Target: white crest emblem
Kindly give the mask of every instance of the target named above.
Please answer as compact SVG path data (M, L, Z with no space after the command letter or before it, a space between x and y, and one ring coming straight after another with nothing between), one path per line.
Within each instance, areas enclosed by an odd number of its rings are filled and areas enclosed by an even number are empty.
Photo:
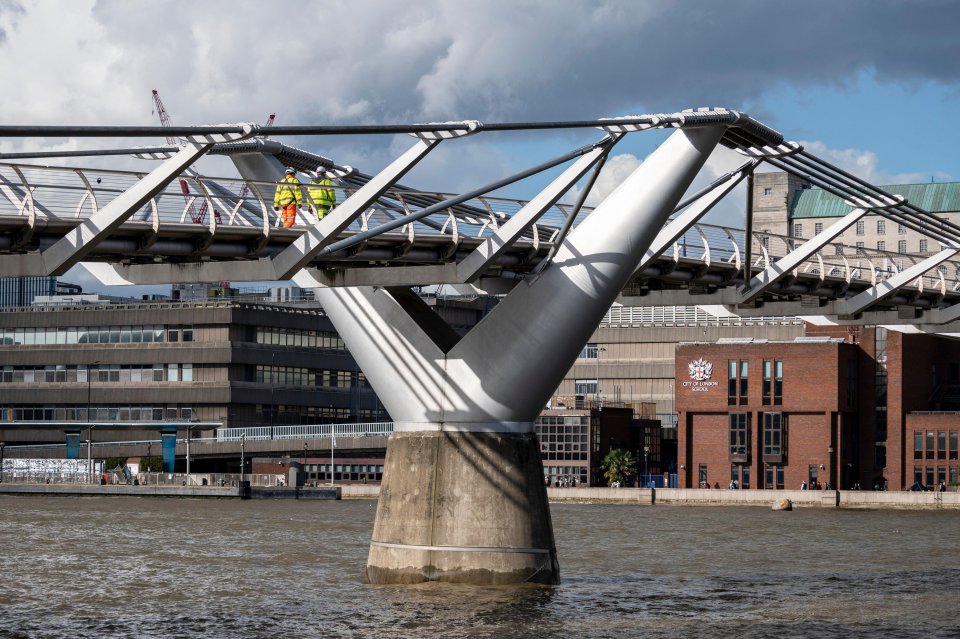
M712 375L713 364L701 358L700 359L693 361L688 364L688 369L690 378L696 381L703 381L709 379Z

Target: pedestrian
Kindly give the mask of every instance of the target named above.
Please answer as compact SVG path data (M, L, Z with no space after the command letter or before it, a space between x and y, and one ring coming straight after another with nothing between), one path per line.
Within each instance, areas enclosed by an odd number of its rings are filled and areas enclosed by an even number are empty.
M322 220L326 215L336 204L336 193L332 187L332 183L324 168L319 168L316 175L308 189L308 194L317 216L318 220Z
M274 210L281 213L284 227L289 228L295 225L297 209L302 207L302 193L299 180L295 176L295 170L291 167L287 167L284 178L280 180L276 188L274 202Z
M800 490L802 491L806 491L808 487L806 481L802 481L801 483Z
M943 492L945 491L945 481L941 480L938 485L938 491L942 493Z

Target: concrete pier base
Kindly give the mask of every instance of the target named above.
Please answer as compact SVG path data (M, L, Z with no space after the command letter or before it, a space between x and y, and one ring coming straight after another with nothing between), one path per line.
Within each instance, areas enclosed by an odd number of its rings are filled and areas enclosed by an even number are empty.
M371 583L390 584L438 581L479 584L559 583L559 570L537 439L533 433L437 432L401 432L390 437L366 575Z

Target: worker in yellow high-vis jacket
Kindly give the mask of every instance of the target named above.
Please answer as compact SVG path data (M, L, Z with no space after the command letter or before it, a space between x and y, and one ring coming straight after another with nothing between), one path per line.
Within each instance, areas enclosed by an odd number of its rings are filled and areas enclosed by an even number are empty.
M302 192L299 180L295 176L295 170L291 167L287 167L284 178L280 181L275 191L274 204L274 210L282 213L283 226L288 229L295 224L297 209L302 206Z
M312 182L307 188L309 197L316 212L318 219L322 220L325 216L336 204L336 193L332 187L332 183L325 170L321 168L317 171L317 175Z

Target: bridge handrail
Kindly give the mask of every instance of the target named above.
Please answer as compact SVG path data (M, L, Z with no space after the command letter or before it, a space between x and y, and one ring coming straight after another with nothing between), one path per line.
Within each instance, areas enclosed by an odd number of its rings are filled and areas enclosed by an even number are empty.
M372 422L374 423L295 425L247 427L237 428L217 428L215 439L219 442L230 441L239 441L242 437L248 440L314 439L318 438L345 437L388 436L393 432L393 422Z

